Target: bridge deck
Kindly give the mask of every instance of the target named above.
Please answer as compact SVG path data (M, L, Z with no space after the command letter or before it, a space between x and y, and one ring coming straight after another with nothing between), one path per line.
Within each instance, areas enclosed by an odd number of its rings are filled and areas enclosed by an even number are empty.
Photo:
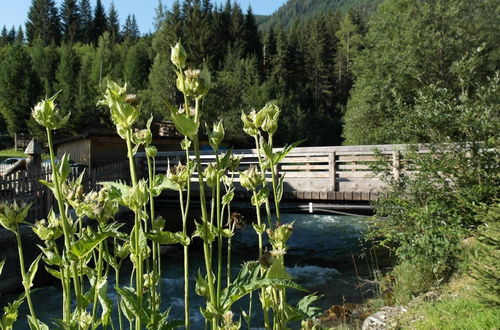
M303 147L295 148L277 167L278 175L285 175L284 183L285 187L283 200L316 200L339 201L371 201L376 200L385 183L380 178L372 169L373 164L382 162L391 167L394 176L398 177L402 168L403 161L402 156L407 145L370 145L366 146ZM156 159L156 172L165 172L169 164L173 166L186 161L184 152L159 152ZM250 166L258 164L258 154L256 149L237 149L232 152L242 158L238 171L233 173L235 182L239 182L239 171L243 171ZM215 153L202 150L201 159L204 167L215 161ZM138 167L143 170L147 168L144 153L137 153L136 158ZM237 195L246 196L243 188L237 185ZM193 181L197 181L197 173L193 173ZM270 174L266 179L271 182ZM428 152L423 149L419 152ZM194 154L189 156L194 159ZM192 188L196 189L197 183Z

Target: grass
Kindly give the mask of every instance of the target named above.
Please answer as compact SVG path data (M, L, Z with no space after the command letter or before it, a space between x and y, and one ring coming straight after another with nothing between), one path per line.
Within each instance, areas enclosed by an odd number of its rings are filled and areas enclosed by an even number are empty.
M401 315L398 321L398 328L403 329L415 329L419 330L438 329L465 329L469 330L500 329L500 308L483 304L479 302L473 294L472 280L464 276L447 285L447 289L439 299L434 301L416 300L409 305L408 312Z
M28 156L22 151L11 149L3 149L5 150L0 150L0 162L8 158L15 157L21 158L25 158ZM48 154L42 154L42 160L46 160L50 158Z
M0 162L8 158L12 157L16 157L23 158L27 156L23 151L19 151L12 149L6 149L4 150L0 150Z

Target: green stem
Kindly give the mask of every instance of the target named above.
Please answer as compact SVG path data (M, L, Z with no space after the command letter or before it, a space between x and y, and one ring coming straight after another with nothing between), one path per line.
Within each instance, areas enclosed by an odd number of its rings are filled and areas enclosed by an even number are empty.
M152 246L152 251L153 261L152 265L153 269L153 275L155 286L152 288L150 288L151 297L152 301L152 308L153 324L156 325L157 323L157 319L159 304L161 292L157 292L156 283L159 283L160 273L158 263L159 259L158 256L159 244L153 241ZM154 197L152 191L154 187L154 173L152 163L150 157L146 155L148 169L149 185L150 218L151 224L152 229L155 218Z
M261 170L261 172L265 179L265 172L266 172L262 159L260 144L259 138L256 136L254 137L255 141L258 155L259 166ZM272 222L272 218L269 199L270 198L266 197L265 208L266 206L266 211L268 226L271 227ZM267 186L267 182L266 180L266 184Z
M202 173L202 169L200 155L199 140L198 135L195 135L193 140L195 153L196 157L196 162L199 182L200 192L200 200L202 215L203 226L205 232L208 232L208 215L206 203L205 191ZM212 264L211 260L210 249L209 243L204 239L203 245L205 264L207 275L209 294L210 303L214 306L216 306L215 292L213 283L214 282L211 264ZM217 328L217 319L213 317L212 322L212 328L215 329Z
M276 183L277 183L276 179L275 166L276 164L271 164L272 185L275 207L276 216L277 224L279 225L281 220L280 217L279 201L277 197L278 195ZM269 142L272 147L273 144L273 135L269 133Z
M26 275L22 245L19 229L17 226L15 234L17 242L18 250L20 265L21 274L24 284L26 281ZM39 325L32 302L31 298L30 289L29 287L24 286L26 296L30 312L31 315L34 320L35 324L37 330L39 329Z
M73 236L71 233L69 222L67 218L63 202L63 197L61 191L61 183L59 180L59 174L56 167L55 160L55 156L53 146L52 130L46 128L52 172L56 195L57 202L63 229L64 242L66 251L70 251L71 245L74 240ZM70 308L63 314L67 316L65 320L69 325L71 314L71 291L69 283L70 279L69 275L66 279L67 282L65 286L68 292L65 292L67 301L66 304L66 308ZM81 296L77 266L75 262L71 262L76 297L78 303Z
M98 248L98 255L96 275L96 279L94 285L94 295L92 313L92 328L94 327L94 323L96 318L97 307L97 303L98 295L96 289L97 291L97 286L100 280L102 271L103 253L103 242L100 242Z
M142 251L138 250L139 244L139 234L142 229L139 211L135 211L134 228L133 227L135 239L134 245L136 250L136 265L135 269L136 271L135 278L136 286L136 290L138 301L139 306L143 306L143 278ZM127 146L129 163L132 186L136 187L137 183L137 179L133 154L132 150L131 135L131 129L128 129L126 133L126 142ZM141 321L140 318L136 318L135 323L137 329L142 329Z
M217 245L218 250L217 261L217 290L216 294L217 300L217 306L221 305L220 304L220 299L222 287L222 247L223 243L222 236L222 227L221 204L221 193L219 169L220 166L219 161L217 150L215 151L217 171L216 182L216 214L217 226L218 236L217 234L218 241Z
M184 244L183 248L184 266L184 306L185 328L187 330L190 328L189 305L189 263L188 246ZM179 189L179 198L182 217L183 232L183 236L187 236L187 211L184 207L184 203L183 194L181 189Z

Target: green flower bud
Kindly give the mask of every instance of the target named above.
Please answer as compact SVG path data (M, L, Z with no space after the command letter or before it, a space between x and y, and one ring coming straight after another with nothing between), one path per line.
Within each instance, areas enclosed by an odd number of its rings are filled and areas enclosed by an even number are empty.
M292 234L293 230L293 223L288 223L290 224L284 224L280 225L274 230L268 229L267 231L269 238L270 243L271 243L274 248L280 250L284 250L286 247L286 243Z
M186 187L190 178L191 172L188 166L183 165L179 163L179 165L178 165L173 168L169 168L168 172L167 173L167 178L169 179L176 184L177 184L179 190L184 190Z
M31 204L20 205L16 202L11 203L0 203L0 225L6 229L11 231L16 232L19 224L24 221L26 217L31 206Z
M38 124L51 130L55 130L65 125L69 119L71 112L66 115L62 115L57 106L54 102L59 92L49 98L41 101L35 105L32 111L32 117L36 120Z
M170 105L168 105L170 112L170 117L176 128L181 134L191 139L198 133L199 127L199 122L192 116L190 112L186 113L183 109L177 109Z
M269 133L269 134L273 134L277 131L280 112L280 110L276 105L272 103L268 103L259 113L261 113L265 114L264 119L261 125L260 126L262 130Z
M146 155L151 158L155 158L157 154L157 149L154 145L150 145L145 148Z
M255 126L254 122L254 118L255 112L253 111L248 115L247 115L243 112L242 111L241 118L241 119L244 125L243 130L249 135L254 137L258 135L258 127Z
M173 47L171 47L171 60L174 65L180 70L184 69L186 63L187 55L187 54L180 41Z
M205 176L206 184L210 187L214 187L218 180L217 181L217 176L218 172L215 164L210 163L205 169L203 173L204 178Z
M139 110L135 106L131 104L130 96L126 96L126 83L124 86L120 86L116 83L112 81L109 81L106 91L104 95L104 99L99 101L97 105L105 105L109 107L111 111L111 116L114 123L117 127L120 136L124 135L124 131L129 130L139 117Z
M136 145L142 145L149 146L152 142L152 134L150 130L148 129L144 129L140 130L136 130L133 135L132 138L132 142Z
M209 141L209 142L214 151L217 151L219 147L221 142L223 141L225 134L225 132L222 120L218 122L213 124L213 129L214 130L210 131L207 126L207 130Z
M245 188L250 191L254 191L260 186L264 185L265 181L265 177L258 171L256 166L252 166L243 172L240 172L240 184Z

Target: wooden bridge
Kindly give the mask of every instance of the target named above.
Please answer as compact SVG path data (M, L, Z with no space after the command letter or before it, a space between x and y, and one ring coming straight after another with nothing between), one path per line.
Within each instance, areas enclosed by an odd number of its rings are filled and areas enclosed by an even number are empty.
M336 201L360 201L367 202L376 200L384 184L380 177L372 171L371 166L377 162L383 161L392 167L392 174L397 178L402 169L403 157L407 145L369 145L365 146L301 147L295 148L280 164L277 169L278 175L285 175L284 183L285 187L283 200ZM156 159L156 171L165 173L168 165L174 166L180 162L185 164L185 152L159 152ZM256 149L239 149L232 152L242 158L238 171L243 171L252 165L258 165L258 155ZM215 153L210 151L201 151L201 158L203 167L215 161ZM138 153L136 157L138 165L144 175L148 172L144 153ZM245 197L249 196L242 187L237 187L236 196ZM235 181L239 183L239 172L234 172ZM197 181L197 173L193 173L193 181ZM192 189L196 190L197 183ZM267 180L271 181L270 174ZM195 158L191 153L190 158ZM427 151L422 149L422 153Z

